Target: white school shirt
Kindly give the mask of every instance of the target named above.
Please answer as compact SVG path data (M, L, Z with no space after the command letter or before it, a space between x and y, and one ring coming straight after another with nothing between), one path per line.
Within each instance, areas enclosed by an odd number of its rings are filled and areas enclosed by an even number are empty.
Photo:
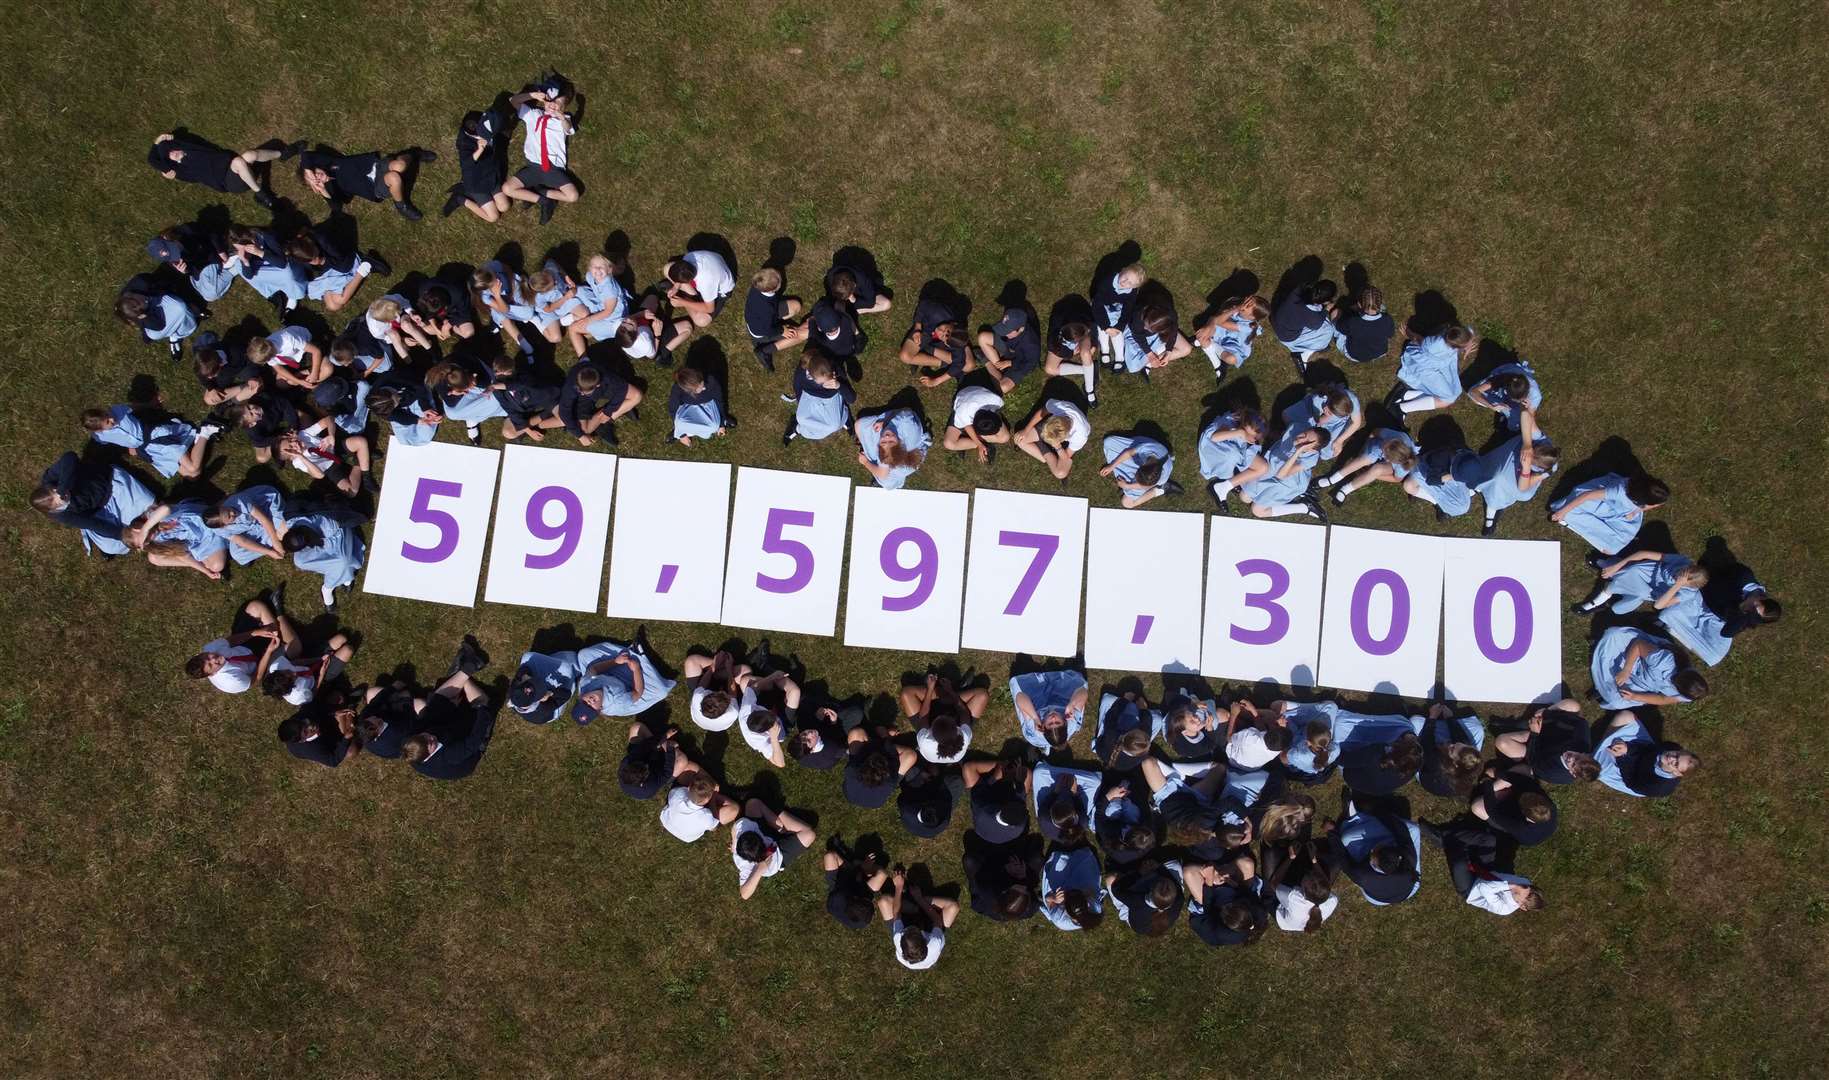
M684 260L694 267L695 273L693 284L700 300L711 302L729 294L734 290L734 278L728 265L718 253L710 251L690 251L683 256Z
M293 458L291 464L299 471L309 473L305 459L322 471L328 471L337 464L337 460L321 451L327 441L328 427L333 422L327 419L297 431L302 453L297 457Z
M365 312L363 318L367 332L386 348L388 344L387 336L394 324L386 321L377 320ZM396 293L384 295L383 299L391 299L399 304L402 312L402 317L413 308L412 302L404 296Z
M929 946L926 956L920 963L909 963L903 956L901 945L904 934L923 932L910 930L902 919L898 918L892 923L892 946L898 963L911 970L924 970L934 966L944 948L945 942L945 934L943 929L937 926L923 933Z
M744 740L749 746L759 754L765 757L769 755L768 731L757 733L751 730L745 722L741 728ZM783 721L777 716L775 724L769 730L776 733L781 740L785 741L787 737Z
M1076 405L1068 401L1053 399L1045 403L1044 411L1050 414L1067 418L1071 426L1067 441L1068 450L1076 453L1084 447L1090 438L1091 426L1084 412Z
M770 854L763 863L762 877L767 878L781 871L783 864L778 842L763 832L755 819L743 818L738 821L734 827L735 835L738 839L749 833L758 834L771 848ZM732 850L732 860L738 872L738 880L740 884L747 880L750 874L758 864L743 858Z
M294 326L288 326L280 329L269 335L267 340L275 347L276 353L275 357L269 361L270 366L279 366L285 363L281 358L296 362L304 360L305 349L310 343L310 335L307 330Z
M282 699L295 706L302 706L310 703L314 697L314 680L312 676L312 668L298 665L283 655L276 655L269 668L270 671L299 673Z
M1323 922L1331 916L1338 906L1338 897L1332 894L1319 905L1312 904L1299 889L1288 885L1279 885L1277 889L1278 905L1276 913L1276 921L1280 929L1292 932L1300 932L1306 930L1310 912L1319 906Z
M670 791L660 814L660 822L668 832L682 841L692 843L716 828L718 824L717 815L707 807L702 807L692 802L687 787L677 786Z
M690 698L689 713L695 724L708 731L724 731L746 719L756 706L756 696L752 689L745 689L740 696L733 696L733 703L722 715L715 717L706 716L702 706L703 701L712 691L702 687L694 690Z
M647 325L643 324L638 327L636 340L623 350L630 359L647 359L655 356L657 352L657 345L655 337L651 329Z
M993 390L980 386L968 386L960 390L955 396L952 407L952 426L964 430L969 430L976 415L985 409L1002 409L1005 400Z
M959 753L952 757L942 756L938 748L937 740L928 729L924 728L917 732L916 741L920 756L927 761L938 764L948 764L961 761L972 740L972 726L962 722L959 727L962 738L962 747Z
M1466 897L1466 902L1470 905L1500 916L1507 916L1519 910L1519 905L1511 889L1512 884L1530 884L1528 879L1513 874L1495 874L1493 880L1482 879L1475 882Z
M1254 770L1262 768L1277 758L1279 752L1271 750L1266 745L1263 730L1254 727L1242 729L1234 733L1227 743L1227 757L1235 765L1244 770Z
M220 691L228 693L243 693L252 687L252 675L258 663L259 654L246 646L230 645L224 637L211 642L202 647L201 652L218 654L231 658L214 673L208 676L208 681Z
M523 154L527 161L538 167L541 163L541 142L544 133L547 160L553 168L567 167L567 139L574 129L568 116L550 114L534 104L522 104L518 110L518 115L525 125Z

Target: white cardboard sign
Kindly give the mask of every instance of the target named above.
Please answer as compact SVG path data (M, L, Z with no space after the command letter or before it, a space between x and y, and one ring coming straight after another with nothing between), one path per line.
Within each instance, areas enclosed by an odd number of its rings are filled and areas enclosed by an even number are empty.
M363 586L365 592L468 607L473 606L487 533L500 455L497 451L434 441L417 447L402 443L390 444Z
M826 636L834 636L852 482L848 477L741 467L738 474L724 588L722 622L729 626Z
M1313 687L1317 676L1327 530L1318 526L1248 518L1214 517L1210 524L1201 673L1213 677L1254 681L1267 680L1290 686Z
M1199 668L1202 624L1201 581L1204 559L1204 516L1200 514L1093 508L1089 516L1085 635L1086 667L1143 672L1194 672Z
M1427 698L1435 684L1441 614L1444 546L1440 537L1334 526L1330 530L1321 650L1321 683L1329 687Z
M726 464L625 458L620 462L606 613L610 617L715 623L720 618L730 498L730 466Z
M969 567L961 639L965 648L1070 658L1077 653L1088 503L1086 499L979 488L973 494Z
M614 455L511 444L505 447L484 599L493 602L585 612L596 612L601 588L617 461Z
M859 488L854 501L846 608L845 645L951 653L959 650L968 496L960 493Z

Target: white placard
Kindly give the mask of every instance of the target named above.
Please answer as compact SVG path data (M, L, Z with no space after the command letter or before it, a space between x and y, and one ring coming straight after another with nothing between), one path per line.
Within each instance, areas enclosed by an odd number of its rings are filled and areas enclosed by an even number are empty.
M606 614L610 617L715 623L720 617L730 498L730 465L717 463L666 461L625 458L619 464Z
M1508 541L1446 538L1443 601L1444 685L1451 699L1519 703L1543 703L1561 698L1561 591L1560 543L1553 541Z
M1087 546L1085 661L1088 668L1146 672L1195 672L1200 664L1202 571L1204 562L1204 516L1199 514L1096 508L1090 511Z
M846 608L845 645L954 654L959 649L968 497L961 493L876 489L858 488L854 501Z
M1314 687L1317 673L1327 530L1318 526L1250 518L1214 517L1210 525L1201 669L1202 675L1255 682L1265 680L1293 687Z
M722 623L729 626L826 636L834 636L851 487L849 477L742 467L738 471L724 591Z
M417 446L390 443L363 588L365 592L469 607L474 605L500 456L497 451L434 441Z
M585 612L596 611L602 581L617 459L614 455L510 444L504 449L484 599L493 602Z
M1444 545L1440 537L1333 526L1329 536L1321 652L1321 684L1328 687L1388 693L1426 699L1435 686L1441 611Z
M964 607L962 643L965 648L1068 658L1077 654L1088 501L1084 499L979 488L973 494L969 568Z

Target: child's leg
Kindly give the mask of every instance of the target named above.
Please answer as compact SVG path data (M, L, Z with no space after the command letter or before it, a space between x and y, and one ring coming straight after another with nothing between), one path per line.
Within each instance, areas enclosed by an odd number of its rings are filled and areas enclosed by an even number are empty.
M608 419L613 420L620 419L639 406L645 397L642 391L631 384L627 390L623 402Z
M194 478L200 475L202 467L207 457L209 437L200 433L193 438L192 443L181 456L177 473L183 478Z
M541 197L541 193L531 190L516 176L510 176L505 183L501 195L512 200L530 203L537 203Z
M365 435L351 435L344 438L345 445L354 457L356 463L355 468L365 474L370 470L371 462L371 450L369 441Z
M367 275L363 273L356 273L339 291L324 296L323 303L327 310L333 312L341 310L356 294L365 280Z
M968 712L973 719L981 718L988 706L989 694L988 690L983 688L976 688L962 692L959 696L962 702L966 705Z
M666 340L664 347L670 350L684 343L691 335L694 324L707 326L711 318L707 312L704 323L698 323L696 315L690 319L682 319L676 320L671 323L672 336Z
M354 649L346 634L337 633L330 638L326 645L327 653L346 663L352 658Z
M810 848L816 837L815 831L808 823L794 815L791 810L784 810L775 817L773 825L779 831L792 832L803 846Z
M579 199L580 195L578 188L573 183L568 183L558 188L549 190L545 193L547 197L557 202L574 203Z
M550 343L558 344L562 337L562 328L556 320L541 327L542 336Z
M976 449L976 444L961 429L949 426L943 434L942 444L945 449L953 451L967 451Z
M912 718L922 711L929 699L925 685L904 686L900 692L899 699L904 715Z

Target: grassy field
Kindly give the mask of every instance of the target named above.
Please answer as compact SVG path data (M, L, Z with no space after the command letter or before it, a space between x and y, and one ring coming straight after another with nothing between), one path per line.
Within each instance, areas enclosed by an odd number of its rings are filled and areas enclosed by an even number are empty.
M1825 9L1810 4L1032 3L741 3L257 5L204 2L13 8L0 123L0 326L6 618L0 662L0 1075L115 1076L1194 1075L1821 1075L1828 924L1824 627L1825 275ZM1439 288L1488 338L1521 351L1544 377L1546 425L1575 462L1635 456L1676 491L1650 535L1692 554L1719 536L1788 602L1788 622L1737 644L1707 700L1670 715L1669 730L1707 760L1674 800L1648 804L1592 789L1561 795L1561 833L1520 863L1549 893L1550 911L1499 921L1459 903L1436 856L1415 903L1375 912L1354 894L1317 937L1272 933L1251 950L1209 951L1184 930L1147 942L1115 923L1087 936L963 917L935 971L903 972L880 928L852 934L830 922L816 866L797 866L743 904L721 841L684 848L616 789L617 725L504 725L473 780L442 786L366 758L335 772L297 765L273 744L274 708L192 685L177 669L274 570L270 563L221 584L123 559L103 565L25 506L40 469L80 440L78 409L124 400L134 376L152 376L177 412L200 412L193 379L111 320L107 308L154 230L197 213L210 193L161 181L143 163L150 137L179 123L237 147L292 132L359 149L448 145L457 116L553 64L592 98L572 159L590 190L543 230L525 213L497 228L463 217L408 226L384 207L358 207L364 238L403 271L574 241L588 253L622 229L642 280L700 229L728 236L748 275L779 236L797 243L789 286L806 293L836 246L868 244L901 300L873 329L862 401L878 404L906 382L890 353L922 281L945 276L986 310L1007 279L1022 279L1039 308L1087 282L1095 258L1131 237L1187 315L1235 268L1252 268L1269 288L1300 258L1364 262L1403 318L1415 292ZM537 611L484 604L472 611L353 595L341 618L364 637L360 677L408 663L435 676L470 630L506 665L548 621ZM660 408L623 430L625 452L855 472L841 443L780 448L778 387L751 364L736 310L712 328L730 354L740 431L700 451L666 445ZM789 801L818 810L822 835L882 830L897 857L956 882L960 835L908 840L888 813L852 811L829 776L790 770L780 777ZM1106 431L1151 418L1189 445L1212 380L1198 355L1146 386L1113 383L1094 424ZM775 638L842 689L887 690L934 659ZM1345 524L1433 529L1427 510L1385 486L1336 515ZM1270 344L1247 366L1248 388L1269 404L1294 376ZM914 486L968 491L981 474L936 456ZM652 626L664 657L725 636L716 627ZM1589 623L1563 626L1569 678L1584 689ZM998 484L1043 489L1039 466L1011 454L995 463ZM219 323L272 314L241 288L216 307ZM422 178L420 204L434 211L455 171L446 159ZM990 746L1015 729L1001 693L979 735ZM1539 515L1514 510L1501 536L1551 536ZM1351 373L1368 401L1390 385L1390 363ZM1072 491L1115 506L1115 492L1082 466ZM218 483L233 488L252 461L236 439ZM1589 583L1574 544L1564 548L1568 597ZM627 635L631 626L585 617L578 635ZM729 781L748 784L756 757L729 754ZM961 661L1001 675L1009 658L968 654ZM1485 414L1454 412L1477 443Z

